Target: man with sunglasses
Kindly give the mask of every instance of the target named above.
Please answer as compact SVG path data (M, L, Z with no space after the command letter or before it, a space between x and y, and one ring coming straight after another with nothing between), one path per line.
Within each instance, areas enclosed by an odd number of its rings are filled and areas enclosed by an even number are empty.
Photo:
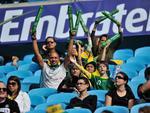
M0 82L0 113L20 113L18 105L16 102L7 98L7 89L5 84L1 81Z
M41 54L40 54L38 46L36 37L36 33L34 33L33 35L32 33L33 47L34 53L38 62L38 63L40 66L42 70L41 85L41 87L46 87L53 88L57 89L59 85L66 76L66 71L67 73L66 69L68 65L70 62L69 58L70 52L68 52L68 54L65 58L63 63L61 65L60 62L60 58L59 54L55 51L47 54L47 59L48 59L50 63L48 65L48 62L44 62L44 59L43 59ZM72 37L70 41L71 43L70 45L73 45L73 40ZM69 46L69 49L68 50L70 51L72 46ZM50 38L49 41L49 43L51 43L53 42L50 42Z

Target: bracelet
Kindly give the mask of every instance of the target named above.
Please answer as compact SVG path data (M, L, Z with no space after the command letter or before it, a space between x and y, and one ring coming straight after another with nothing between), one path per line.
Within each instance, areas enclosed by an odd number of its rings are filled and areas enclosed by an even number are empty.
M36 37L33 37L30 39L35 40L36 40Z

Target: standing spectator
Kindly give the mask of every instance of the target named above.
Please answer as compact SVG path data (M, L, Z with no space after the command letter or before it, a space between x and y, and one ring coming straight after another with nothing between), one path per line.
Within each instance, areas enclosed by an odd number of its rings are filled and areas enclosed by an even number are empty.
M116 88L113 88L115 89L109 91L106 95L105 104L106 106L117 105L128 107L130 110L131 108L134 104L135 97L134 96L131 89L127 84L128 80L128 76L123 72L119 72L119 74L118 72L115 78Z
M13 100L8 99L7 96L7 89L5 84L1 81L0 82L0 112L3 113L20 113L19 108L17 102L16 102Z
M104 47L102 47L101 43L102 45L102 43L107 41L109 38L107 34L104 34L98 37L95 36L96 29L98 25L98 23L95 23L94 27L91 34L92 43L93 47L92 48L93 54L95 57L98 56L98 61L101 61ZM110 44L111 45L107 48L106 53L106 57L105 59L108 63L110 60L111 59L112 59L114 51L118 49L123 40L122 34L121 27L122 26L118 25L118 31L120 35L120 38L119 38Z
M150 67L149 67L145 69L145 74L144 72L146 81L144 84L140 84L138 88L138 94L141 100L141 102L150 102Z
M21 89L21 84L19 78L15 76L12 76L8 78L7 86L8 92L8 98L12 100L15 100L17 102L21 113L25 113L29 111L30 111L30 106L31 104L29 96L26 92L22 92Z
M45 62L44 62L42 57L39 51L39 50L36 37L36 33L35 32L32 36L33 44L33 48L35 56L42 70L41 87L46 87L53 88L57 89L59 85L66 76L66 69L68 65L70 62L69 58L70 52L69 52L73 44L73 36L70 36L70 41L68 54L65 58L64 62L61 65L60 62L60 58L58 53L56 52L48 53L47 57L50 62L50 65L49 65Z
M80 77L77 82L76 86L79 96L71 99L69 105L68 104L67 109L70 108L78 107L90 109L93 113L95 111L97 104L97 96L95 95L88 95L87 91L90 86L88 79L84 77Z

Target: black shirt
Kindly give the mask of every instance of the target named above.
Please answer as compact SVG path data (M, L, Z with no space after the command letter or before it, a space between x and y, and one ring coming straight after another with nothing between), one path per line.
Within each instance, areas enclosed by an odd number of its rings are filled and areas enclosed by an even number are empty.
M6 99L5 102L1 103L0 104L0 113L20 113L20 112L17 102L13 101L15 100Z
M93 113L95 111L97 104L97 96L95 95L90 95L88 96L82 100L77 97L76 97L72 99L71 100L68 106L67 105L67 109L75 107L80 107L90 109Z
M142 99L146 102L150 102L150 90L148 90L144 92L143 93L139 91L139 88L144 84L140 84L138 87L138 95L140 98L141 99Z
M112 105L118 105L128 107L128 103L130 99L135 99L134 95L131 90L127 89L126 94L125 96L121 97L117 94L117 90L115 89L110 91L105 95L111 96L109 97L112 97Z

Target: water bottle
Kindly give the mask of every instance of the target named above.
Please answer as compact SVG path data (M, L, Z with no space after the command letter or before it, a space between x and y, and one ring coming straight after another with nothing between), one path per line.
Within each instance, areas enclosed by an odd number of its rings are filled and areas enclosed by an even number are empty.
M111 77L113 78L111 79L115 79L117 73L121 71L121 69L120 65L116 65L113 72Z

